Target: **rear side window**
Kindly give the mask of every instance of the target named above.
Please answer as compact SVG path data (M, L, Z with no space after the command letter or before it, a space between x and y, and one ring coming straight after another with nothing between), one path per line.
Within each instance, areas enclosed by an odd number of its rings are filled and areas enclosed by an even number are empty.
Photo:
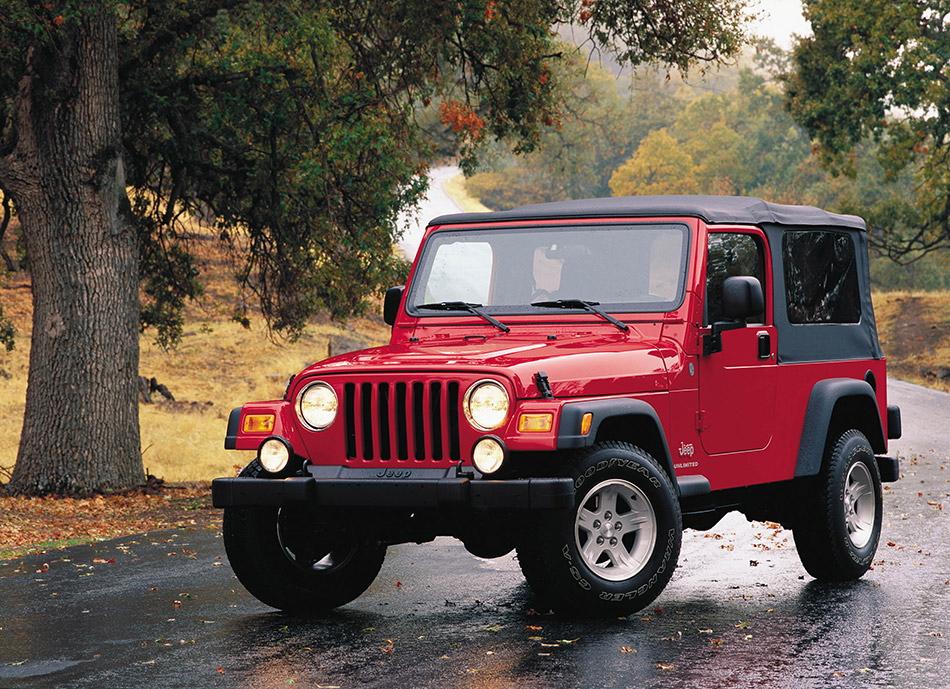
M825 231L796 231L784 233L782 249L788 319L791 324L844 324L860 322L861 311L854 243L851 237L844 233Z

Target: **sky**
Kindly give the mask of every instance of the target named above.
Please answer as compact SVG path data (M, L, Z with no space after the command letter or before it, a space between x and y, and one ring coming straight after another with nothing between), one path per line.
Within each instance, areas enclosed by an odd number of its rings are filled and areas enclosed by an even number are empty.
M801 0L757 0L752 7L753 12L760 10L764 17L753 25L753 32L773 38L780 47L787 49L792 47L792 34L807 35L811 33L810 27L802 15Z

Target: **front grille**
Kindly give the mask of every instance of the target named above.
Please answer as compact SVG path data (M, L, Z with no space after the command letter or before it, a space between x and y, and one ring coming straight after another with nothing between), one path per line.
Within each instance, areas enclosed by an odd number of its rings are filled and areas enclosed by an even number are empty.
M379 382L345 383L344 388L344 418L347 458L351 460L379 461L449 461L456 462L460 459L459 426L459 381L401 381L397 382Z

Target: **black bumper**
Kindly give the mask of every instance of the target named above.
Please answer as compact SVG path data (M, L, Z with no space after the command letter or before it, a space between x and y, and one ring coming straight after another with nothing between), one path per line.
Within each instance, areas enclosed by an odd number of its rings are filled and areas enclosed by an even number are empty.
M297 477L278 479L237 477L215 479L212 483L212 499L214 507L309 505L325 507L442 508L460 507L484 510L543 510L568 508L574 504L574 482L568 478L540 478L501 480L470 479L466 477L431 479L356 479Z
M879 456L876 459L881 480L884 483L897 481L900 475L899 460L895 458Z

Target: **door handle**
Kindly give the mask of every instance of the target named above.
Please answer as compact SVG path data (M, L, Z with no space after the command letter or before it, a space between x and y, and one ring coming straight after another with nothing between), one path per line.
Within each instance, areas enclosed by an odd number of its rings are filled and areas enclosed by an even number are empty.
M771 338L769 333L765 332L760 332L758 335L758 359L770 359L772 354L771 349Z

